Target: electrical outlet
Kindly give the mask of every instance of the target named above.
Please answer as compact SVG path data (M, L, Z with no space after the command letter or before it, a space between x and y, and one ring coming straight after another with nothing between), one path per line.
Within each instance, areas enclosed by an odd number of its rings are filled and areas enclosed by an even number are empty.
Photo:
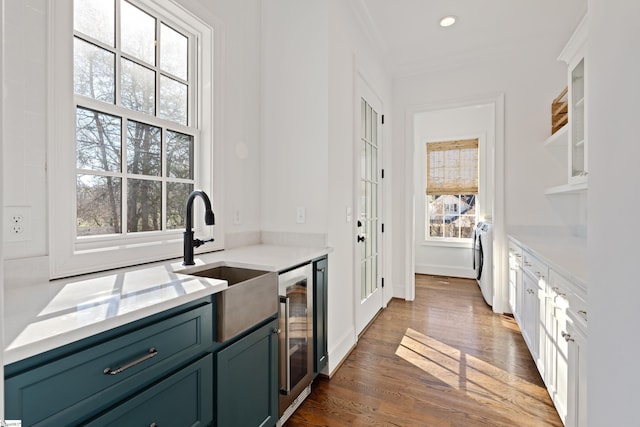
M12 242L27 241L31 239L31 207L22 206L20 207L5 207L4 212L4 242Z

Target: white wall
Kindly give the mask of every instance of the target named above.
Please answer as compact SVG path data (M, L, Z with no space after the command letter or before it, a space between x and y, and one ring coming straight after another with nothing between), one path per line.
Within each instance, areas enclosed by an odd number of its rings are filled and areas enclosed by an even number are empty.
M3 244L5 257L12 259L31 258L39 268L35 271L22 272L35 278L47 277L48 233L48 198L46 170L47 144L47 86L48 6L53 4L45 0L6 1L4 38L6 64L3 82L6 90L4 102L12 107L6 110L4 149L5 154L2 169L4 180L4 206L29 206L31 214L31 241ZM187 7L195 11L199 17L215 27L218 40L224 41L222 49L215 53L218 63L224 67L217 77L217 81L223 88L223 102L217 124L222 127L219 143L223 144L224 158L225 212L216 212L217 219L225 222L227 233L257 232L260 228L260 75L260 0L178 0ZM237 208L240 212L241 224L234 224L233 213ZM237 156L236 147L241 143L247 156ZM8 263L6 271L7 276L13 275L14 264Z
M517 225L567 225L567 221L575 221L575 215L567 214L565 205L543 195L544 188L558 184L564 177L560 164L556 168L548 166L554 161L551 155L543 146L543 142L550 134L549 108L551 102L566 84L566 67L555 59L574 28L568 23L565 29L551 30L527 43L505 49L487 56L483 61L455 65L450 68L435 68L429 73L399 77L394 80L394 116L399 121L408 119L407 112L422 104L436 105L440 102L444 105L467 99L480 99L505 93L505 154L504 166L497 164L496 168L504 168L505 177L504 181L506 206L506 226ZM408 271L406 237L414 235L412 222L414 207L404 200L404 190L414 184L398 177L394 182L393 205L396 230L405 230L405 234L395 234L393 245L394 261L393 265L394 285L399 289L413 272ZM406 150L413 150L413 138L404 126L395 126L393 137L395 145L393 163L394 170L403 170L405 166Z
M4 420L4 364L3 360L4 338L4 309L0 310L0 420ZM5 38L4 33L4 0L0 1L0 82L4 82L4 42ZM4 84L0 84L0 164L2 164L4 145L4 102L1 101L4 99ZM0 309L4 307L4 263L0 262ZM4 179L2 174L0 174L0 206L3 206L3 187ZM2 210L0 210L0 224L4 224L4 216ZM3 242L3 235L4 227L0 227L0 242ZM3 259L3 246L0 244L0 261Z
M328 322L329 372L333 371L356 342L355 325L354 248L355 231L353 222L346 219L347 208L354 208L354 111L356 71L362 72L386 105L390 105L390 80L380 65L347 2L336 0L325 2L291 0L263 1L262 86L263 95L262 104L262 214L263 230L270 232L316 234L327 235L327 244L334 249L329 256L329 315ZM296 223L296 207L306 207L306 224ZM390 140L390 126L386 125L383 144ZM387 292L385 302L392 296Z
M328 161L328 13L326 3L307 0L269 0L262 3L262 151L261 176L262 230L270 232L327 233ZM297 208L305 209L306 218L302 224L297 221Z
M198 0L218 19L223 29L223 33L217 32L215 36L224 37L224 51L218 53L223 59L222 91L223 107L217 123L223 127L224 161L224 211L226 239L225 244L229 247L234 242L230 237L236 234L259 231L261 224L260 219L261 185L261 154L260 83L261 69L260 50L261 28L261 7L260 0Z
M493 152L495 134L494 105L480 105L478 106L464 107L422 112L414 115L414 162L415 232L415 271L419 273L471 278L475 277L472 262L471 242L450 244L425 240L425 220L426 142L479 138L479 186L480 192L477 202L477 212L479 220L492 217L493 198L489 196L493 186L489 182L489 168L493 168L493 160L488 158Z
M382 112L387 114L381 140L382 148L382 164L385 169L385 179L383 183L385 232L383 236L384 241L388 242L393 231L389 205L389 188L394 174L386 160L390 158L392 121L388 113L391 105L391 80L377 58L376 52L364 34L357 19L348 2L341 0L330 0L329 5L329 146L328 243L334 249L330 257L329 288L329 371L333 371L356 341L355 328L354 243L356 234L355 223L346 219L347 208L355 209L355 203L353 186L355 170L354 148L355 140L355 109L357 73L361 74L382 101ZM385 303L392 297L390 284L390 245L384 245L383 274L386 278L383 299Z
M587 77L589 152L588 243L589 272L588 389L588 420L590 426L629 426L638 424L638 385L640 381L638 317L638 302L640 298L640 288L638 281L638 265L640 230L632 217L623 219L612 217L611 206L616 206L622 198L629 212L637 212L640 208L638 185L640 181L640 143L638 129L638 100L640 96L640 53L638 41L640 37L640 3L622 0L590 0L586 62ZM613 222L622 220L624 224L623 232L610 226Z

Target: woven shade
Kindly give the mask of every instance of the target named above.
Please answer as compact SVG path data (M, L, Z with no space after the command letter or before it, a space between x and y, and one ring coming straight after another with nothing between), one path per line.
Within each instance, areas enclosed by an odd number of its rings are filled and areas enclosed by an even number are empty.
M463 140L428 143L426 145L426 161L427 165L426 190L426 195L461 194L478 194L478 139Z

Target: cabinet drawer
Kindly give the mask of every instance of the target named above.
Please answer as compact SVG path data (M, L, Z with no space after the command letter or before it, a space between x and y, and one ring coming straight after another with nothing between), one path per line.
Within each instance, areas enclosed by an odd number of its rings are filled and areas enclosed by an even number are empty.
M509 240L508 248L509 252L509 259L510 267L514 268L522 266L522 261L523 253L522 248L513 241Z
M550 279L552 290L559 294L564 295L567 300L567 312L572 315L571 317L577 320L584 329L586 327L587 317L587 308L586 297L578 286L574 284L563 276L552 270L550 273Z
M6 379L5 384L6 414L9 419L23 419L23 425L54 426L75 424L77 420L84 419L105 409L132 392L145 386L173 368L176 359L191 357L204 350L211 343L212 331L212 304L207 304L134 331Z
M89 427L112 426L188 426L192 427L201 426L208 426L213 420L213 355L208 355L163 380L85 425Z
M538 279L547 280L549 275L548 266L543 262L531 254L523 250L523 270Z

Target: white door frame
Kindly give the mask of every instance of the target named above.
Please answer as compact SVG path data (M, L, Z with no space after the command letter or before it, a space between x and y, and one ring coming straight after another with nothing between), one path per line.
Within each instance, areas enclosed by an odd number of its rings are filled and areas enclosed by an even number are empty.
M495 118L495 139L493 147L488 147L490 155L493 159L493 171L488 171L489 190L493 189L493 204L492 208L494 228L494 267L495 298L494 311L500 313L509 311L508 304L508 297L506 251L507 240L506 231L504 179L505 179L504 150L504 93L500 93L481 97L464 98L435 103L410 106L405 109L405 154L404 158L405 180L405 221L404 234L405 250L404 281L405 285L404 294L405 300L415 300L415 228L414 149L415 145L414 136L414 118L415 114L446 109L450 109L480 105L493 105Z
M353 288L354 296L354 325L357 337L362 331L359 324L358 315L361 300L360 293L361 280L360 267L360 255L356 239L359 231L357 227L359 200L360 158L359 144L361 128L360 113L361 99L375 99L378 104L380 118L384 113L384 105L381 96L375 91L362 71L356 66L354 90L354 116L353 141L352 139L354 157L352 182L354 202L353 221L353 269L354 284ZM377 267L378 275L376 279L380 304L379 310L385 307L384 290L380 279L384 277L385 261L385 250L384 233L381 233L380 226L384 221L385 206L384 201L384 181L379 178L377 203L378 220L377 239L378 250ZM383 137L384 131L381 125L378 131L378 152L377 156L378 170L381 170L384 163L385 142ZM366 101L371 105L373 102Z

